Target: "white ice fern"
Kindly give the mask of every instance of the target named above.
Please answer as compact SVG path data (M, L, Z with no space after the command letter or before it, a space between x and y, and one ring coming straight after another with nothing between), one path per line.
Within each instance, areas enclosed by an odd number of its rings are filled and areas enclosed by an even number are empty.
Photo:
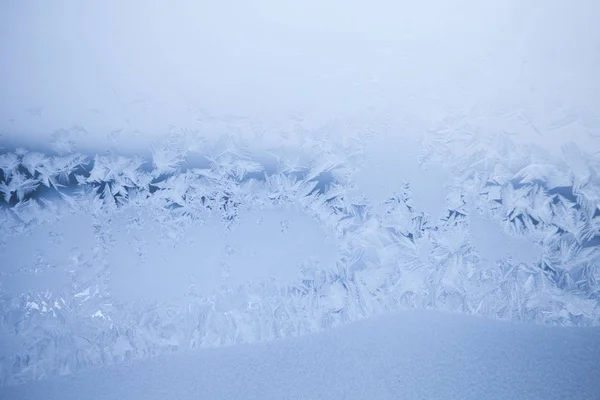
M435 307L488 316L556 324L591 325L600 324L600 241L599 162L575 147L566 146L563 159L553 159L531 148L520 151L505 134L489 139L463 133L464 121L450 121L445 128L430 136L423 148L423 162L444 162L455 174L447 200L447 216L436 221L411 201L410 182L399 182L396 192L382 206L369 204L351 194L353 172L360 167L360 146L348 142L317 144L308 141L298 152L271 148L275 165L267 165L241 144L225 148L206 148L205 165L191 163L187 149L172 143L152 148L152 160L114 155L88 157L76 154L56 156L20 150L0 154L0 187L4 202L0 214L0 244L19 234L25 239L38 226L74 212L92 216L94 223L94 245L89 255L76 248L68 255L68 287L61 292L26 290L16 298L0 285L0 305L3 328L22 339L25 350L1 359L0 376L3 383L15 383L87 367L176 350L273 339L316 331L344 322L403 307ZM331 265L303 265L295 281L255 281L236 286L225 285L211 294L200 294L192 286L180 299L166 302L152 300L130 303L112 296L108 282L113 266L108 262L115 220L123 219L133 228L151 219L160 222L164 241L175 243L184 239L188 228L217 214L226 230L235 227L240 209L269 209L293 204L319 223L328 234L338 238L338 261ZM497 229L541 247L541 254L535 262L524 262L508 254L491 260L473 243L473 224L480 209ZM2 265L2 278L20 274ZM42 271L52 267L40 262L33 270ZM137 243L143 258L143 237Z

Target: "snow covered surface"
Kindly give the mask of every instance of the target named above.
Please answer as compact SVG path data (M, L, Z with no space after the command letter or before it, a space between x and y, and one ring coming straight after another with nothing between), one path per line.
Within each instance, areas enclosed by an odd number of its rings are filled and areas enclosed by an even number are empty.
M13 400L38 399L52 400L87 399L109 400L274 399L407 399L451 399L596 400L600 394L600 328L541 327L520 323L499 322L483 318L431 311L404 311L374 318L316 334L264 344L241 345L159 357L110 367L95 368L85 372L0 390L0 398Z

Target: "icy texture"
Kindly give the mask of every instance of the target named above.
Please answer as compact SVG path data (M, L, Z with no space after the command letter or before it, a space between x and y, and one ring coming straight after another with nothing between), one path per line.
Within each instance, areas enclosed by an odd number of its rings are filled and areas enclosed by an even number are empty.
M274 148L268 156L252 153L244 143L226 141L208 147L186 134L152 148L152 159L112 154L70 154L68 147L53 155L18 149L0 154L0 187L3 207L0 211L0 334L20 344L0 353L1 383L12 384L74 371L82 368L181 350L269 340L304 334L392 310L404 308L438 308L491 317L550 324L587 326L600 324L600 160L572 144L566 145L559 159L533 147L516 146L506 134L479 136L456 120L426 137L418 157L422 168L443 168L449 175L445 185L446 211L437 215L427 211L437 206L413 200L412 186L424 183L398 179L384 200L379 203L362 195L355 181L364 165L367 139L306 141L297 149ZM283 236L266 244L258 239L275 231ZM277 258L268 256L269 245L277 246ZM128 292L137 267L140 275ZM252 237L253 247L241 245ZM177 272L185 262L189 264L183 273Z

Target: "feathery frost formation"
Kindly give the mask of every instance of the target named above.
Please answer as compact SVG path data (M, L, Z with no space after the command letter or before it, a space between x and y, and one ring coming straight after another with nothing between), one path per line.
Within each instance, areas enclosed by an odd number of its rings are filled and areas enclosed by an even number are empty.
M447 214L436 220L411 200L411 182L400 182L384 204L370 204L354 191L353 175L361 166L365 142L308 141L295 150L281 148L258 154L239 143L208 147L201 153L191 154L181 140L153 146L151 159L114 154L92 155L69 153L54 155L19 149L0 152L0 306L0 338L19 343L0 354L0 383L13 384L98 365L179 350L269 340L304 334L398 308L438 308L497 318L561 325L594 326L600 323L600 159L571 144L564 146L562 159L532 147L517 146L508 135L481 137L452 120L447 126L428 135L421 149L422 163L443 163L454 176L447 186ZM228 279L226 262L218 267L222 274L219 284L210 292L199 291L191 280L188 289L175 298L128 300L114 294L111 278L115 273L115 226L125 225L125 234L133 236L139 261L145 258L143 228L151 221L160 225L160 241L171 248L184 239L191 228L218 217L222 236L236 230L241 210L262 211L293 207L320 226L326 236L336 239L337 261L327 264L307 262L297 266L297 277L291 280L261 279L239 284ZM14 265L10 255L13 244L35 239L39 232L68 218L90 223L91 241L77 244L77 233L68 237L57 233L43 240L75 246L56 263L54 254L36 253L33 263ZM27 284L46 274L59 274L59 284ZM374 171L391 175L395 171Z

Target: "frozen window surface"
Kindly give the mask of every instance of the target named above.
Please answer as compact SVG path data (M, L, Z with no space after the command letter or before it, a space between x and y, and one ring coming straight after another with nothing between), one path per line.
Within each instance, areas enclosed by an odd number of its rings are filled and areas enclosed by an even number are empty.
M341 325L404 309L432 309L532 325L578 328L569 332L583 337L600 322L600 108L598 0L465 1L304 1L295 3L260 0L241 3L182 0L175 5L138 0L90 2L32 0L27 3L3 1L0 7L0 218L0 387L203 348L274 341L326 331ZM573 368L582 374L564 376L576 380L594 371Z
M122 219L114 220L112 242L107 259L112 271L110 288L118 299L129 300L144 299L167 300L180 297L191 291L197 295L209 296L223 286L237 287L248 282L257 282L273 279L280 282L293 281L302 267L319 265L328 266L335 264L337 250L333 240L327 240L326 233L313 218L293 208L281 206L270 210L240 211L236 224L227 230L217 216L207 215L206 219L190 223L181 233L181 237L175 243L167 237L159 222L154 220L151 214L138 217L139 227L131 226L125 214Z
M511 156L492 146L488 151L445 151L465 139L459 134L432 148L440 136L434 131L417 148L422 158L405 178L388 180L389 194L384 200L361 193L360 178L365 160L362 142L306 142L301 151L271 148L269 161L247 150L242 143L230 143L226 149L205 147L204 158L188 157L184 146L169 144L153 146L151 159L114 154L89 156L77 153L55 155L19 148L0 154L3 197L1 234L3 331L19 345L3 361L3 383L17 383L105 364L188 349L265 341L307 334L385 312L407 308L437 308L490 317L555 325L594 326L600 323L598 298L599 232L598 160L574 144L564 146L561 157L552 157L539 148L520 149L503 137ZM447 179L433 184L445 194L443 212L432 212L431 204L414 195L413 187L424 188L418 170L432 167L447 169ZM183 134L180 144L192 138Z

